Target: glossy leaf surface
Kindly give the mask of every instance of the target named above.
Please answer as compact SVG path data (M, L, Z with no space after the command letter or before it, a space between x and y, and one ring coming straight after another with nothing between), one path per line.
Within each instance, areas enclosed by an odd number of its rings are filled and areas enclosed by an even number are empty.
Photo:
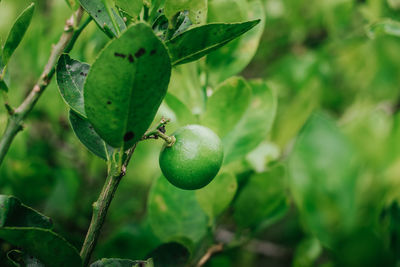
M24 36L27 29L30 24L34 11L35 4L32 3L21 13L14 23L8 35L3 48L2 59L2 65L6 66L11 56L20 43Z
M196 60L226 44L249 30L259 23L259 20L250 21L241 23L216 23L199 26L192 28L173 38L166 43L172 59L172 64L175 65L187 63Z
M73 110L81 116L86 117L84 108L83 87L84 83L90 67L89 64L83 63L80 62L71 58L67 54L63 54L60 58L57 65L57 82L60 93L64 100L72 110Z
M93 153L106 161L108 157L108 150L106 149L112 150L103 140L96 132L93 127L88 120L81 117L72 110L70 110L69 115L69 119L73 130L75 134L82 143Z
M166 93L170 77L171 69L169 56L163 44L154 34L150 27L143 23L139 23L126 30L121 37L110 42L94 62L89 72L84 88L85 110L88 118L98 134L111 146L128 148L134 145L143 135L151 123Z
M119 15L117 11L114 7L109 7L111 13L107 12L107 8L102 0L79 0L82 6L89 14L94 20L99 27L101 29L110 37L117 37L119 32L121 32L127 28L123 20Z

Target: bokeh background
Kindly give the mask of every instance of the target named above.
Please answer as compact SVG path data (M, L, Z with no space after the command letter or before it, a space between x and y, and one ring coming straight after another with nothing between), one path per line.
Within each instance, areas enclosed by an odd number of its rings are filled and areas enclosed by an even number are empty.
M264 27L254 58L240 74L246 78L265 79L278 96L278 110L271 132L258 147L247 156L230 164L239 182L239 190L260 190L264 184L245 187L249 180L277 165L283 165L288 206L283 215L253 232L249 243L229 249L214 256L207 266L394 266L400 247L400 208L398 204L400 193L400 38L375 29L370 25L385 20L400 20L400 0L262 0L265 14ZM17 136L0 170L0 193L13 195L52 218L55 223L55 230L77 247L81 245L88 226L92 210L91 205L99 193L106 174L105 163L85 149L72 132L68 120L68 108L64 103L53 80L26 122L26 127ZM149 191L154 180L159 177L158 156L162 141L148 142L139 145L112 204L95 254L95 258L108 257L142 259L160 243L147 221L147 203ZM64 0L38 0L33 21L23 41L10 62L8 78L10 103L16 107L33 86L47 60L51 45L57 41L66 19L72 13ZM92 22L79 39L71 54L74 58L91 64L108 39ZM23 0L3 0L0 4L0 38L4 41L15 18L30 2ZM222 216L219 225L220 238L230 238L235 231L234 208L230 207ZM5 264L5 252L10 249L10 245L0 241L0 262ZM0 133L4 129L7 117L3 104L0 108ZM163 104L159 114L174 117L173 111ZM254 202L248 203L249 209L261 203ZM298 139L303 141L297 146L293 146ZM172 123L168 131L177 127ZM312 172L312 179L305 177Z

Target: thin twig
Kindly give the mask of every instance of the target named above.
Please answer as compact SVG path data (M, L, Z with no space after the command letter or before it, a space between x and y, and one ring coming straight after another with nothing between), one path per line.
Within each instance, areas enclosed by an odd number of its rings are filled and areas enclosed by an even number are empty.
M220 243L215 245L214 245L210 247L202 258L201 258L196 266L196 267L200 267L204 265L213 255L222 251L224 247L222 243Z
M110 168L105 183L97 201L93 205L93 212L92 217L89 228L87 233L80 253L83 263L84 267L88 266L90 259L100 235L101 229L105 221L106 215L115 193L121 180L126 174L126 169L133 154L135 150L137 144L135 144L128 152L125 162L122 164L121 168L115 168L117 169Z
M64 52L69 52L76 41L79 35L89 22L87 20L81 27L77 28L83 15L83 10L81 6L67 21L64 27L64 31L59 40L53 47L47 63L38 81L33 87L28 95L9 117L6 128L0 140L0 165L1 165L10 146L17 133L23 129L23 121L31 111L37 102L43 92L49 84L55 72L55 67L60 55Z

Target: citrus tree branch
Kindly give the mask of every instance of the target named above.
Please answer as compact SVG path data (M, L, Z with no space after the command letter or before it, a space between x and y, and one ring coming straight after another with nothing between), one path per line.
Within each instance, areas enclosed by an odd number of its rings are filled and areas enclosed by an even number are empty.
M79 25L84 12L81 6L66 22L63 33L57 43L53 47L47 63L38 81L33 87L28 95L19 106L9 116L6 128L0 140L0 165L1 165L13 140L19 131L23 130L23 121L31 111L37 102L44 90L46 89L55 73L55 69L59 56L64 52L68 52L71 50L79 35L91 20L89 19L78 28Z
M80 253L84 267L88 266L90 259L96 245L98 239L107 214L108 209L110 205L118 186L123 176L125 176L127 166L136 147L135 144L128 152L126 159L121 168L117 167L118 168L109 167L108 174L104 185L97 201L93 203L93 212L92 217L89 228L87 233Z

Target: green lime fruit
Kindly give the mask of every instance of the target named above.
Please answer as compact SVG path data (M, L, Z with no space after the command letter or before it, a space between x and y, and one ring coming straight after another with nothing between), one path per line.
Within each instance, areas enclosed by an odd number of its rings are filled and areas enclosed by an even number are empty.
M210 183L217 174L221 166L223 158L223 150L220 138L210 129L199 125L188 125L177 130L173 135L177 141L170 147L165 144L160 152L159 162L162 172L169 182L182 189L193 190L201 188Z

